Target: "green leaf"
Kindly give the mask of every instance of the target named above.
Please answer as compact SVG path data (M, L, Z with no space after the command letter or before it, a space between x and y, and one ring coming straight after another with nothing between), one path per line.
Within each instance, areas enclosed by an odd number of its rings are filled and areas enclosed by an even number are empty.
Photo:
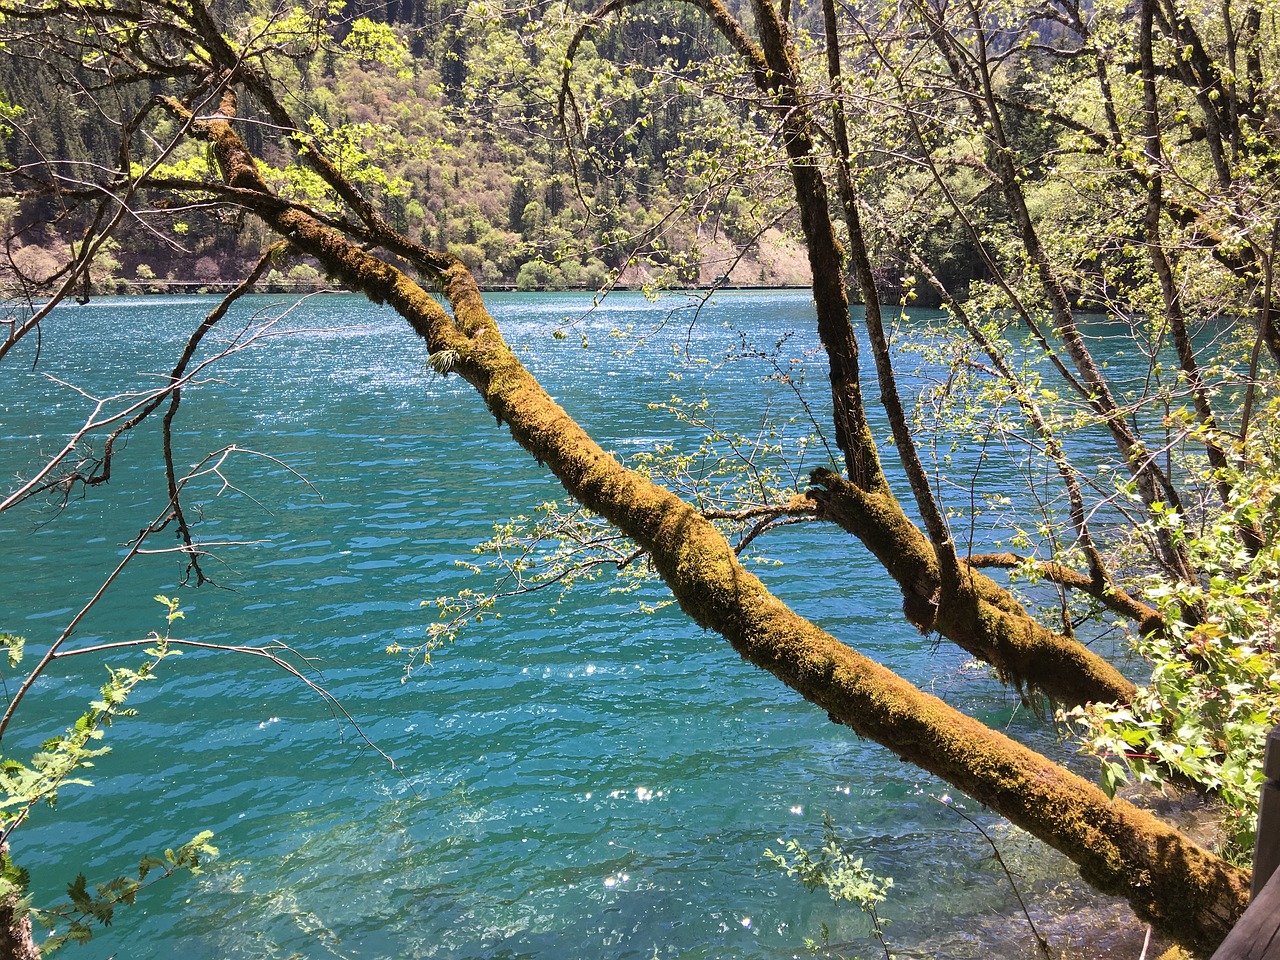
M1122 764L1104 761L1101 766L1100 777L1100 785L1107 797L1113 799L1119 786L1129 783L1127 774Z
M8 633L0 633L0 645L8 651L8 660L10 668L14 668L18 666L22 659L26 641L23 637Z

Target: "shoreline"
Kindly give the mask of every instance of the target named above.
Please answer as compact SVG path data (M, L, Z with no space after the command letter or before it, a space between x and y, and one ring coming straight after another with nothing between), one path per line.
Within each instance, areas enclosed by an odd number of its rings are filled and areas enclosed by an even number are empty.
M121 280L114 283L111 292L95 292L92 296L133 295L170 295L175 294L208 295L229 293L239 285L240 281ZM705 284L664 288L664 292L702 292L739 291L758 292L800 290L808 290L812 287L807 284ZM254 293L353 293L348 290L327 284L283 281L270 283L270 289L255 290ZM504 284L478 284L481 293L598 293L598 288L582 286L569 286L561 288L540 287L521 291L514 283ZM642 292L645 287L629 284L617 284L609 288L610 292Z

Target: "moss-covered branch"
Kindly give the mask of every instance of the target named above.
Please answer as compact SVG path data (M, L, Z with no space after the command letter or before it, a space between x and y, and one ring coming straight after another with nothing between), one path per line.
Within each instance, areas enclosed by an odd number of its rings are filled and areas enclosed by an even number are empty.
M1108 582L1100 583L1097 579L1059 563L1035 560L1006 552L998 553L974 554L965 559L973 568L1016 569L1027 570L1052 583L1087 594L1133 623L1144 633L1162 629L1165 623L1157 610L1128 593L1115 587Z
M820 518L830 520L858 536L900 586L904 596L904 614L922 631L936 630L973 655L992 665L1003 680L1032 686L1065 703L1109 702L1128 703L1135 689L1113 666L1077 641L1044 628L1002 586L960 560L960 585L944 598L938 564L931 544L891 497L867 493L832 472L819 470L813 476L815 487L809 492L818 504Z

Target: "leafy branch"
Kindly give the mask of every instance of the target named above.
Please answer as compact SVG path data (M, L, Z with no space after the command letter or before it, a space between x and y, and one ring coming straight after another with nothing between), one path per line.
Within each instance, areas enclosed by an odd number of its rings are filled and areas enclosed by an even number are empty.
M885 934L886 921L878 913L878 905L884 902L893 886L893 878L878 876L865 866L861 857L856 857L845 847L845 841L838 835L831 815L823 813L823 844L816 855L795 840L778 839L784 850L780 853L767 849L764 853L765 859L779 868L789 877L797 878L810 892L820 889L826 890L836 903L851 903L856 905L871 919L874 935L883 950L886 960L892 960ZM827 933L824 925L823 938L825 944Z
M1226 813L1227 856L1246 863L1253 850L1264 745L1267 734L1280 719L1280 672L1276 664L1276 626L1280 613L1280 433L1275 406L1256 422L1250 441L1238 451L1236 464L1223 475L1231 491L1225 506L1196 521L1163 504L1148 523L1184 546L1201 576L1193 583L1153 574L1146 579L1144 595L1161 612L1166 629L1132 637L1133 649L1152 664L1151 679L1128 704L1084 706L1059 716L1074 727L1086 750L1100 759L1103 788L1111 792L1130 779L1161 783L1172 775L1184 777L1221 800ZM1244 527L1260 534L1256 552L1243 548L1237 534Z
M92 702L87 710L62 735L46 740L27 765L11 757L0 757L0 846L6 846L13 832L26 821L31 811L41 803L56 807L59 789L67 785L91 786L91 782L74 775L80 770L93 767L92 760L109 752L109 748L99 745L105 729L119 716L131 716L136 712L124 705L135 687L152 676L155 668L165 657L179 653L168 648L168 627L183 615L175 600L159 595L156 600L166 605L168 610L165 634L153 633L146 639L148 660L135 669L123 667L107 667L109 679L100 689L101 699ZM21 660L21 639L6 636L10 666L16 666ZM0 897L9 892L0 888Z
M202 872L203 860L217 856L219 850L208 842L214 837L211 831L202 831L177 849L167 848L161 856L147 855L140 860L136 877L120 876L102 884L97 884L91 892L83 873L67 886L68 901L52 907L31 910L35 917L52 932L41 946L42 954L51 953L69 942L86 943L94 936L92 924L111 925L116 905L133 905L139 893L158 882L167 879L184 870L195 876ZM67 924L63 932L54 932L60 924Z
M154 598L165 607L165 631L152 633L143 643L148 659L136 668L107 666L108 680L100 689L100 699L91 702L86 712L60 735L46 740L26 764L12 757L0 757L0 902L17 915L32 912L51 932L64 922L67 929L50 935L41 948L47 954L69 942L85 942L92 937L91 923L110 924L117 904L132 904L142 889L183 869L198 872L201 857L215 856L217 851L209 842L213 833L203 832L177 850L166 850L163 857L147 856L140 862L136 878L120 876L89 891L83 873L67 887L69 902L44 910L32 910L27 892L30 875L9 856L9 839L39 804L55 807L61 790L67 786L93 786L81 773L94 767L95 760L111 751L102 742L105 730L119 717L133 716L137 712L125 704L136 686L152 677L161 660L181 652L169 648L169 635L173 624L184 617L177 600L162 595ZM10 669L21 663L25 640L6 633L0 639L7 651Z
M550 501L540 504L535 513L494 524L493 535L472 549L484 562L457 562L473 575L489 572L496 578L492 589L464 588L457 593L424 601L422 606L436 608L440 619L429 625L425 642L409 646L394 642L385 650L390 655L408 654L403 681L440 646L455 639L463 628L496 613L497 604L509 598L554 590L551 614L577 583L594 581L610 569L619 576L610 593L631 594L654 577L639 546L602 518L581 507ZM653 404L704 435L690 453L669 442L630 457L630 465L693 502L705 518L716 523L740 555L763 534L780 527L815 520L816 504L796 491L811 438L789 439L782 427L766 416L754 435L720 429L709 412L709 400L688 402L674 396L668 403ZM670 603L669 599L656 604L641 604L646 614ZM769 563L769 559L756 555L756 562Z

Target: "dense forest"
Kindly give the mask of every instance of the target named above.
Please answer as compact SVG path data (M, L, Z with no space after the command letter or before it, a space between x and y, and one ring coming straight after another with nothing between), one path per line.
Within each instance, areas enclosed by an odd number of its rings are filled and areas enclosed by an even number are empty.
M0 356L40 364L40 337L57 302L133 283L238 284L203 317L155 385L110 417L97 416L11 486L0 511L107 485L130 432L156 430L169 501L128 550L164 530L184 556L187 581L205 581L199 517L173 446L173 422L193 373L222 359L204 339L247 290L329 282L389 306L425 344L429 369L466 385L506 434L564 487L572 508L502 526L509 576L530 590L643 560L688 618L844 726L948 783L1072 860L1096 889L1126 899L1141 919L1200 954L1217 946L1246 907L1263 739L1280 717L1276 622L1280 622L1280 418L1274 261L1280 246L1280 35L1267 1L1194 6L1171 0L871 4L610 0L589 11L566 5L213 6L198 0L5 0L5 208L10 304ZM613 455L555 401L509 347L481 289L801 283L808 283L821 355L803 359L829 394L805 411L828 459L800 472L767 444L747 455L679 399L637 412L706 428L695 447ZM912 628L958 646L1100 760L1100 785L915 686L782 602L743 560L770 530L808 522L873 558ZM1126 780L1182 783L1222 805L1222 833L1210 849L1115 794ZM52 747L70 775L125 698L128 678ZM5 839L53 788L8 758L0 776L21 812L6 823ZM29 942L22 874L6 870L0 884L0 929ZM988 496L978 480L989 456L1014 463L1023 484L1018 497ZM0 735L46 667L72 639L74 622L21 681L0 723ZM1129 676L1091 643L1113 629L1129 642ZM796 386L781 331L765 386ZM491 598L471 592L448 610L457 623L486 613ZM911 326L911 303L941 304L945 322ZM744 392L769 436L770 401ZM424 657L449 628L441 625L408 655ZM1139 372L1111 368L1118 353Z
M561 39L540 10L526 9L499 25L480 10L446 3L396 3L345 9L323 50L299 73L296 95L312 134L364 172L355 179L379 199L391 224L429 245L458 255L486 286L525 289L596 289L619 283L630 286L732 285L804 285L809 273L785 202L775 198L780 186L734 182L713 158L725 146L744 153L762 133L749 107L704 97L723 46L693 11L675 6L669 14L638 14L603 34L579 56L580 75L597 101L581 123L590 132L582 156L570 157L555 112L560 60L551 48ZM165 227L167 244L129 225L98 255L91 276L93 290L194 288L233 280L265 249L269 237L251 221L184 204ZM109 153L117 117L71 94L59 74L19 57L0 61L0 86L14 102L40 102L51 109L26 118L22 136L4 140L8 161L16 166L53 154L84 162ZM10 251L18 272L41 279L56 270L74 236L48 200L6 212L18 225ZM267 288L309 287L323 280L313 262L283 265L263 281ZM288 168L288 154L273 146L262 155L278 167L272 181L305 197L310 187ZM192 175L203 159L198 148L189 145L170 158L174 175ZM118 110L136 109L145 93L139 89ZM260 150L269 138L249 133L250 142ZM682 90L667 89L671 77L680 77Z

